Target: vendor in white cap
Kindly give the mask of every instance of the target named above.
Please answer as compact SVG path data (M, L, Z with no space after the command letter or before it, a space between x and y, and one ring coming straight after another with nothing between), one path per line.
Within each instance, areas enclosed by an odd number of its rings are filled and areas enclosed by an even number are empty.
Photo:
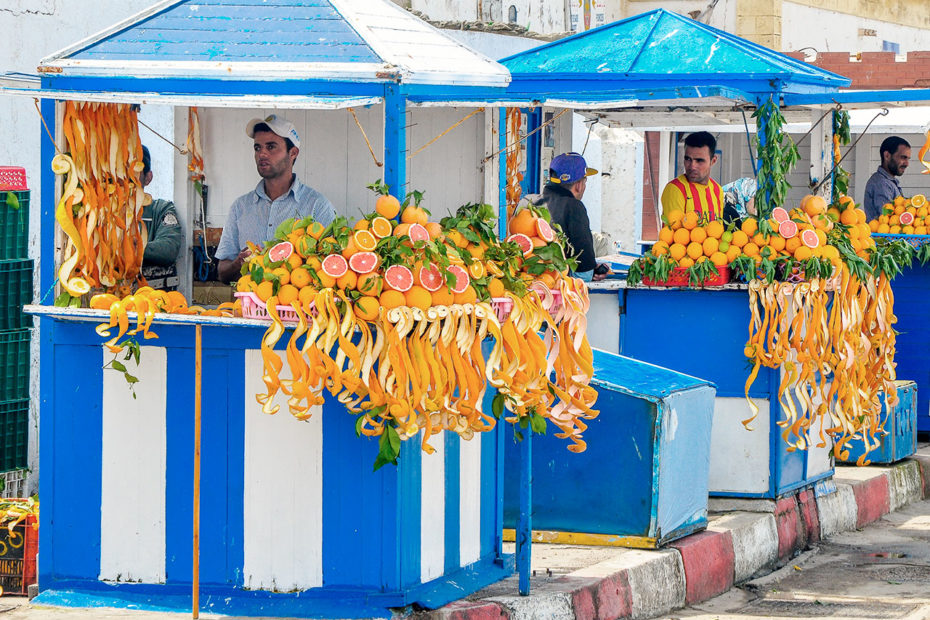
M312 188L301 183L292 169L299 153L300 140L294 125L283 117L273 114L263 119L253 119L247 124L246 133L254 142L254 154L257 170L262 179L252 191L236 199L231 208L216 253L220 281L228 282L238 278L243 261L249 256L247 241L259 245L272 238L278 226L287 219L311 216L325 226L329 225L335 217L335 209L328 199Z

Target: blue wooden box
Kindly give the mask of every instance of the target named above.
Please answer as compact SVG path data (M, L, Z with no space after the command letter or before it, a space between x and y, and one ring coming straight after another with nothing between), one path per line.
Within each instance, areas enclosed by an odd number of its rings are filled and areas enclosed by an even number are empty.
M898 320L894 327L899 334L897 338L895 358L897 375L915 381L917 389L916 409L917 415L917 431L930 432L930 359L930 313L927 306L927 300L930 293L930 265L924 267L916 263L905 270L891 282L894 295L894 313Z
M272 417L262 413L253 395L262 390L259 344L264 327L203 326L202 483L200 597L202 611L232 615L304 617L381 617L414 604L434 609L513 573L513 556L501 554L503 431L480 433L467 442L452 434L432 438L436 454L425 455L416 440L404 442L399 465L372 472L378 441L356 437L354 416L332 397L305 423L293 419L281 397L282 410ZM41 333L52 353L41 364L41 547L39 557L39 602L53 605L134 607L144 609L191 609L192 553L194 326L155 324L158 339L144 341L141 367L126 363L139 379L134 400L121 373L101 368L110 358L92 324L43 318Z
M895 382L899 401L889 410L883 393L881 396L882 418L882 427L887 433L881 440L881 445L869 452L867 459L873 463L893 463L914 454L917 446L917 411L918 393L917 384L912 381L899 380ZM862 440L853 440L846 445L850 453L844 462L855 463L865 450Z
M713 290L628 288L620 299L620 354L711 381L717 386L712 439L709 490L711 496L773 499L829 478L834 472L830 446L789 452L777 424L782 415L777 393L782 370L762 368L750 390L750 396L760 410L750 432L740 422L750 417L751 411L745 398L745 383L751 369L743 352L747 338L750 316L747 290L735 288Z
M593 385L597 388L599 416L591 421L584 435L588 450L577 454L567 451L568 440L555 437L552 424L546 436L534 435L532 450L532 515L535 540L652 548L706 527L708 494L707 484L714 389L711 383L669 370L595 349ZM509 431L505 453L505 527L514 529L519 512L519 446Z

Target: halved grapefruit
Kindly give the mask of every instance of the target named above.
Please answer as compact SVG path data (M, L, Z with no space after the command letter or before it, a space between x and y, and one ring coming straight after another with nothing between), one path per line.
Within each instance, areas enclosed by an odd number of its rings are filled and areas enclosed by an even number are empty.
M914 220L914 215L908 211L904 211L899 215L900 225L904 226L913 224Z
M321 266L322 271L327 275L333 278L338 278L343 276L348 270L348 263L342 255L338 254L330 254L323 259Z
M519 233L510 235L506 241L515 243L520 246L524 256L531 254L534 248L533 242L527 235Z
M812 249L817 248L820 244L820 240L814 229L806 229L801 234L801 240L803 244Z
M428 241L430 238L429 232L426 227L418 223L412 223L408 229L407 234L412 242L415 243L421 241Z
M455 276L455 281L452 287L452 292L456 294L462 293L469 287L470 281L470 277L467 271L461 265L450 265L446 270Z
M552 242L555 238L555 232L547 221L541 217L536 220L536 230L538 237L547 243Z
M772 211L772 218L779 224L786 221L790 219L788 212L784 208L780 207L775 207Z
M269 249L267 254L268 258L271 262L280 262L288 259L294 251L293 245L288 240L275 245Z
M379 261L379 257L375 252L358 252L352 255L348 261L348 265L355 273L360 274L368 273L375 270Z
M778 230L780 236L786 239L792 238L797 235L798 229L797 225L793 220L788 219L783 221L779 223Z
M413 275L408 267L401 265L393 265L386 270L384 276L384 282L389 288L400 292L407 292L413 285Z
M429 292L433 292L437 290L445 284L445 280L439 269L431 263L420 268L417 275L420 285Z

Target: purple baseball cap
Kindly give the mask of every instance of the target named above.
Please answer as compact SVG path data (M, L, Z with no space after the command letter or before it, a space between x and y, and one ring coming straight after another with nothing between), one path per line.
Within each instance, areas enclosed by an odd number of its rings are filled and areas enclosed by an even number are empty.
M573 152L559 154L552 161L550 165L550 182L562 184L571 184L585 177L593 175L599 172L595 169L588 167L583 157L579 153Z

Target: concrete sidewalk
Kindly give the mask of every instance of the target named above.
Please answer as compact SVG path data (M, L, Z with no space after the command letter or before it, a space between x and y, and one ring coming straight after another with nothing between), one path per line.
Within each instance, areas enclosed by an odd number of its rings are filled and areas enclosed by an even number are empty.
M575 620L655 617L682 607L710 599L743 582L776 569L822 538L862 527L907 504L930 497L930 447L922 445L915 456L890 466L836 466L835 491L817 496L812 489L775 501L713 502L714 506L743 507L760 511L733 510L711 514L708 529L673 542L667 549L649 550L538 544L532 545L533 586L528 597L517 596L517 576L510 578L438 610L416 614L417 620L489 620L503 618L515 620Z
M404 616L418 620L575 620L654 617L717 596L738 584L773 571L824 537L862 527L912 502L930 498L930 446L923 445L915 456L891 466L837 466L834 478L836 491L817 496L812 489L778 500L712 501L712 509L727 509L711 514L708 529L674 542L666 549L648 550L535 543L532 548L533 572L531 594L525 598L518 595L518 578L514 576L440 609ZM18 620L101 618L175 619L190 618L190 614L117 610L32 607L23 598L7 597L0 599L0 617Z

